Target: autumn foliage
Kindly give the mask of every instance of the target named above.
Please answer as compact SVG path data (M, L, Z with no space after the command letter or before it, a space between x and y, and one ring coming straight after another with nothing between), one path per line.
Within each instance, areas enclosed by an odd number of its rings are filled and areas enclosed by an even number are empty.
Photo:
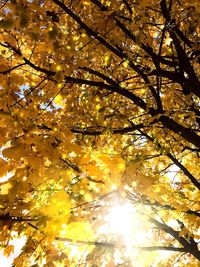
M200 4L198 0L109 0L2 0L0 8L0 149L0 245L6 255L10 255L15 248L10 243L14 236L26 236L26 242L20 254L14 261L13 266L17 267L42 266L86 266L90 267L135 266L199 266L200 254L198 244L200 240L200 206L199 201L200 177L200 112L199 108L200 88L199 76L200 72L200 30L199 26ZM106 217L116 205L127 205L131 206L133 218L125 222L130 224L129 239L124 238L125 230L112 227L105 230ZM118 216L123 217L123 208Z

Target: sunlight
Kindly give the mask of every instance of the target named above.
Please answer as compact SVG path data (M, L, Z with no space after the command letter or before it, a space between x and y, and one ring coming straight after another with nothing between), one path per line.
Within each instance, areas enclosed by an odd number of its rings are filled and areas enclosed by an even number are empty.
M139 222L139 216L136 212L133 206L129 203L124 203L126 204L117 205L111 208L107 215L105 219L107 223L108 228L108 232L117 233L117 234L126 247L133 245L133 244L136 240L138 236L137 235L138 230L137 230ZM141 239L142 235L141 231L139 234L139 238ZM134 234L134 238L133 240L133 236Z
M119 265L123 263L124 259L121 253L123 247L124 250L124 254L129 261L130 266L134 266L136 260L140 252L136 247L143 246L147 245L152 238L151 233L147 228L147 224L142 222L142 216L131 203L123 203L121 204L117 204L110 208L107 214L104 218L105 218L105 224L99 229L102 234L108 235L113 234L114 238L113 242L115 242L118 248L115 251L113 255L114 263Z
M130 203L123 203L114 205L109 209L107 214L104 218L105 223L99 228L99 233L106 234L113 234L115 238L117 238L116 242L119 244L123 244L127 249L133 247L144 245L151 243L152 237L152 233L149 228L149 225L141 213Z
M14 171L10 171L12 172L9 172L4 176L0 178L0 184L3 183L7 182L14 174Z
M115 206L114 207L110 209L110 211L106 217L106 219L108 223L111 227L112 231L123 235L124 238L127 238L130 232L132 225L132 218L134 215L134 210L132 206L130 204L126 203L126 204Z

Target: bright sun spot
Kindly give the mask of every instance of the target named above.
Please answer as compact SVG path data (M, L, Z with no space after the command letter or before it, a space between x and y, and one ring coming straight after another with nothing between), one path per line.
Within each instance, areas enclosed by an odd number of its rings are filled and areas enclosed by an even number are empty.
M129 251L129 249L133 250L133 247L143 245L151 239L149 231L146 231L146 225L142 223L141 222L141 216L138 212L134 207L134 206L129 203L125 203L120 205L116 205L111 208L110 209L105 217L105 224L101 227L100 232L110 234L108 233L114 234L114 237L118 239L114 241L120 245L125 246Z
M128 257L129 261L134 263L135 257L136 259L139 252L137 247L145 244L150 239L148 231L146 231L145 226L141 221L141 215L132 204L128 203L122 204L117 204L110 208L106 216L104 217L105 223L100 229L100 233L102 233L109 236L110 234L113 235L113 241L111 237L112 242L115 242L118 248L115 251L114 255L114 260L115 264L122 264L123 260L121 257L122 256L121 252L121 248L124 247L125 249L125 255Z
M118 233L124 240L124 242L127 246L130 242L130 232L132 232L134 218L136 215L135 211L132 205L128 203L124 204L115 206L111 208L108 214L105 219L106 219L107 222L110 229L108 229L114 233Z
M139 212L132 204L128 203L120 204L115 205L109 209L107 215L104 216L105 223L99 228L99 233L106 234L113 234L117 240L112 240L128 248L136 246L146 245L150 242L152 238L152 234L148 228L148 224Z

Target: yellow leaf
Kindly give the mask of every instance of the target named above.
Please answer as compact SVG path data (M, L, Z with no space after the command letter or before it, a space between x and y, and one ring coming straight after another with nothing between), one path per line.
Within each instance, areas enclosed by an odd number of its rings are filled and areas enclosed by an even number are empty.
M0 195L7 195L9 191L9 190L12 186L11 183L7 183L0 186Z
M14 246L12 245L7 246L4 250L4 255L8 257L12 254L10 253L14 253Z
M80 241L94 241L95 237L95 235L90 224L87 222L73 222L68 225L67 224L67 228L66 237L71 239L75 241L73 242Z
M19 159L24 156L26 152L25 153L25 149L23 145L19 144L19 145L12 146L3 150L2 153L4 157L14 159L16 160Z
M70 211L71 206L70 199L68 195L65 191L61 191L53 194L49 199L47 205L44 206L41 210L41 212L45 215L54 219L55 219L59 218L56 216L64 216L66 222L69 219L71 210Z
M64 102L62 97L60 94L58 95L54 98L53 102L57 105L63 106Z
M0 178L6 175L10 168L10 167L7 162L0 158Z

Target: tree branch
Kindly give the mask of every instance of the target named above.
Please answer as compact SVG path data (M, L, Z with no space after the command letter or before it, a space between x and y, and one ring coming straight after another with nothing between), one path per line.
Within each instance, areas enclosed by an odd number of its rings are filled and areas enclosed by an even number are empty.
M160 222L154 219L150 219L151 222L153 223L160 229L166 233L170 234L173 238L179 242L185 248L186 252L190 253L191 254L196 258L199 260L200 260L200 251L198 249L197 244L193 239L193 242L192 243L186 240L184 237L180 236L180 232L174 230L166 224Z
M7 74L16 69L26 64L27 63L21 63L23 64L19 64L11 68L0 72L0 74L4 74L3 75Z
M91 241L75 240L70 238L60 237L58 237L54 238L58 241L67 242L77 245L81 245L101 247L108 248L117 248L117 244L115 243L104 242L96 241ZM142 251L160 251L158 250L165 251L182 252L186 252L188 251L184 248L180 247L160 246L131 246L130 248ZM120 246L121 248L121 245Z
M84 178L85 178L90 181L95 183L99 183L103 184L105 183L101 180L98 180L94 179L86 173L81 170L78 166L74 164L68 159L59 158L66 164L66 165L74 170Z
M131 202L135 204L136 203L142 203L142 204L154 207L156 207L166 210L176 210L175 208L168 204L160 204L159 202L155 201L153 202L148 199L147 198L147 197L143 195L141 196L140 197L140 198L133 194L128 192L127 195L128 193L128 198ZM195 216L200 217L200 215L199 211L187 210L189 211L183 211L183 213L190 214Z
M167 153L166 155L175 165L179 167L182 172L186 175L196 188L197 187L200 191L200 184L196 178L187 170L187 168L183 167L185 166L181 164L171 153ZM140 132L149 140L154 143L154 138L153 138L144 132L140 130L138 131ZM162 148L160 144L157 145L159 146L157 147Z
M13 216L8 213L7 214L1 215L0 216L0 221L5 221L20 222L25 222L38 221L38 219L36 218L29 218L18 216Z
M196 74L191 64L189 59L180 42L176 35L177 30L177 26L175 21L176 20L171 18L170 13L170 12L167 7L166 0L161 0L160 3L161 8L163 15L166 20L168 24L168 30L171 38L172 38L178 57L180 69L181 72L186 72L186 73L189 77L188 87L192 93L193 93L197 96L200 97L200 92L199 87L200 89L200 83ZM180 34L179 30L178 33Z
M102 130L91 130L87 128L71 128L70 130L74 133L80 133L84 135L91 135L93 136L98 135L102 135L103 133L106 129L106 127L102 127ZM124 134L129 133L134 131L145 127L142 123L140 124L129 127L121 128L115 128L111 129L111 133L114 134Z
M114 86L101 82L94 81L71 77L69 76L65 76L65 82L68 83L83 84L90 85L102 88L104 88L114 93L117 93L129 99L136 105L142 109L146 111L147 109L147 105L142 98L139 97L128 90L120 86ZM200 147L200 136L195 133L191 130L181 125L172 119L166 116L166 115L162 115L159 117L159 121L167 128L171 130L175 133L179 135L189 142L197 147ZM42 72L48 75L49 76L54 76L55 72L47 70L37 66L31 62L21 54L21 52L11 45L9 44L3 44L3 47L4 46L11 49L22 58L25 62L27 64L31 67L40 72ZM161 112L150 106L149 110L149 114L153 117ZM138 73L142 75L141 70L137 70L139 71ZM57 2L57 1L61 4L58 0L52 0ZM157 102L158 106L159 108L159 102ZM149 83L149 80L145 81ZM146 76L143 78L146 79ZM138 68L134 65L134 67ZM153 91L152 94L154 94Z

